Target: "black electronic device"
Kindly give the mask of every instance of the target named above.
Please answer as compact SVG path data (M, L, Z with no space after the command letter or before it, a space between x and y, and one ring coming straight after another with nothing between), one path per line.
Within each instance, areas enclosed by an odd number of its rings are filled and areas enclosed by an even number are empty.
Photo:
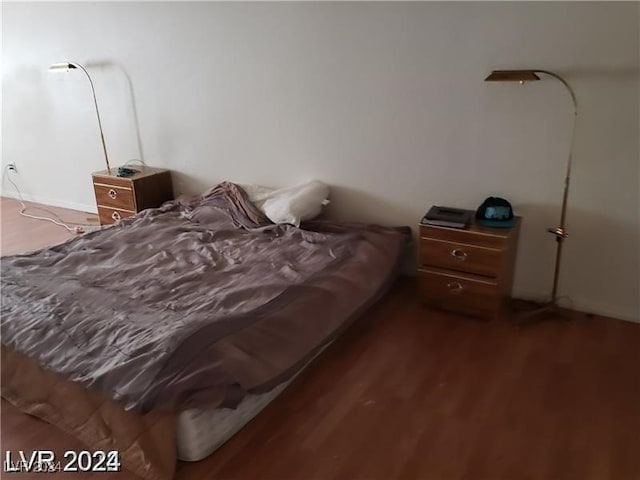
M120 177L130 177L134 175L140 171L131 168L125 167L118 167L117 176Z
M421 222L422 224L446 227L463 229L468 227L474 215L474 211L450 207L436 206L432 206L423 218Z

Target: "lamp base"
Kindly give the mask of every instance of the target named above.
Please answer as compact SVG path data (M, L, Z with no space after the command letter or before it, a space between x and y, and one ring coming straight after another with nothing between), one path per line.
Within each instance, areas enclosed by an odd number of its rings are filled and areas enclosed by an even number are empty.
M520 313L517 318L517 325L524 326L541 321L551 320L556 321L568 321L573 319L572 312L559 306L556 300L552 300L547 302L536 304L536 307L532 310L525 311Z

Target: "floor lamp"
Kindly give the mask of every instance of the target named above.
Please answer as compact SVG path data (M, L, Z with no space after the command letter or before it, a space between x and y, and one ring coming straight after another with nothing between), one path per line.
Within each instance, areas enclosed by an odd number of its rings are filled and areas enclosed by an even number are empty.
M66 63L60 63L54 64L49 67L49 71L54 72L66 72L72 69L81 69L86 75L90 84L99 127L100 134L106 165L106 174L110 176L110 167L101 121L94 86L91 78L87 70L81 65L77 63L68 62Z
M556 252L553 286L550 300L542 304L541 307L529 313L527 316L532 316L543 313L557 313L558 303L558 296L557 294L563 244L568 235L565 226L568 195L570 180L573 147L575 135L575 130L578 111L576 96L569 84L562 77L555 73L546 70L538 69L527 69L525 70L494 70L484 81L511 82L515 81L521 84L530 81L536 81L541 79L537 74L542 74L550 76L558 80L565 86L571 97L574 109L574 116L568 160L566 170L560 220L560 225L554 228L550 228L546 231L554 235L557 247Z

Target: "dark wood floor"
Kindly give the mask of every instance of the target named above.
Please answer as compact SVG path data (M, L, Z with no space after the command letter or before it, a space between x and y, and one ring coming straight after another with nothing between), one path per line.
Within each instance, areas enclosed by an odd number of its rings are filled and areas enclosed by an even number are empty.
M200 463L179 463L176 479L367 479L570 480L640 480L640 324L575 314L572 321L540 323L518 329L510 319L486 323L425 309L417 302L413 281L403 278L388 295L316 361L273 403L215 454ZM32 450L37 448L80 449L81 444L45 423L21 413L2 400L1 450ZM116 475L95 474L92 478L134 479L124 472ZM27 479L28 474L4 474L3 478ZM83 478L78 474L65 476L53 474L45 478ZM23 232L28 232L28 225L19 225Z

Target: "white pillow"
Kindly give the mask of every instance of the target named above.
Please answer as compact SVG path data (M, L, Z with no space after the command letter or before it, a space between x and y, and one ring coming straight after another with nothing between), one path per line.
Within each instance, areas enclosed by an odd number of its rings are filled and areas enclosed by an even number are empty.
M314 180L297 186L275 190L255 185L247 185L243 187L252 202L274 223L287 223L299 226L302 221L313 219L321 213L322 206L328 204L329 188L326 184Z
M270 194L276 191L276 189L253 184L248 184L246 185L240 185L242 189L246 192L250 200L255 204L261 206L265 199L269 197Z

